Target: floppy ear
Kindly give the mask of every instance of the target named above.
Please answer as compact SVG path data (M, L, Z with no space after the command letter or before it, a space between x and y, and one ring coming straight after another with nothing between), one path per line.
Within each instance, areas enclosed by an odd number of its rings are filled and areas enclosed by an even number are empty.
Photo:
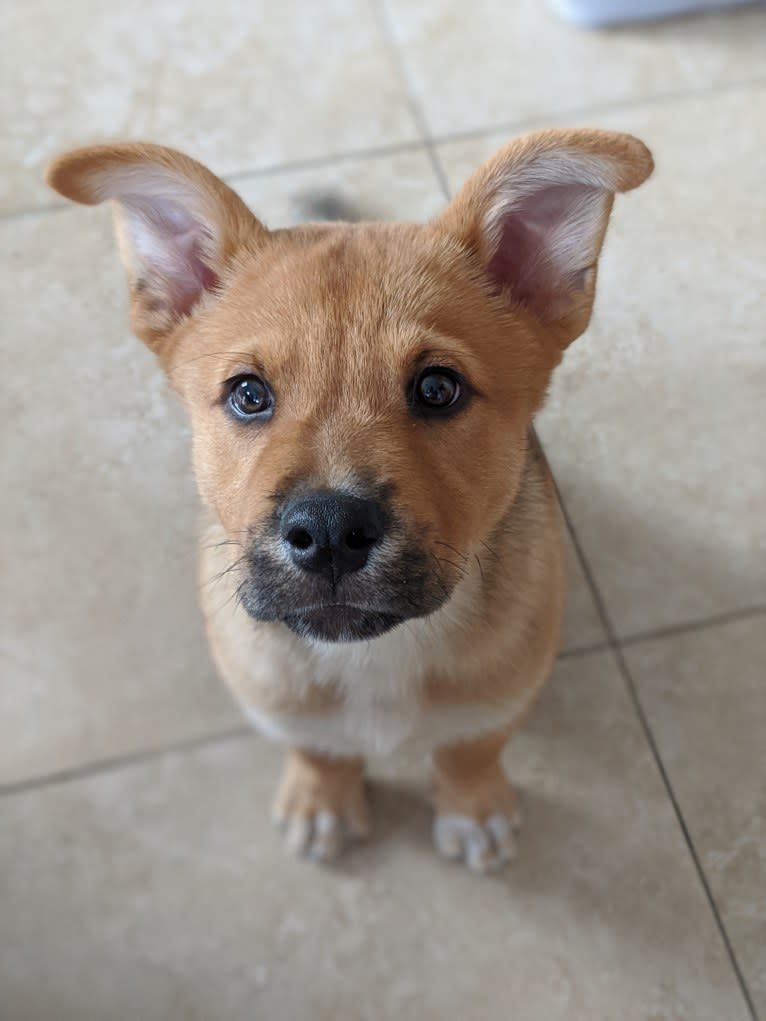
M552 331L559 346L564 347L582 333L589 322L594 296L597 263L615 193L638 187L654 169L651 154L641 142L628 135L598 131L548 131L519 138L498 153L470 178L434 225L455 237L479 259L495 290L515 305L524 306Z
M127 273L131 296L131 321L134 332L156 352L180 320L189 315L205 293L216 289L227 266L243 244L263 242L268 232L233 191L202 165L175 150L149 144L98 145L60 155L48 168L47 179L50 186L70 200L93 205L108 199L114 200L116 229L121 257Z

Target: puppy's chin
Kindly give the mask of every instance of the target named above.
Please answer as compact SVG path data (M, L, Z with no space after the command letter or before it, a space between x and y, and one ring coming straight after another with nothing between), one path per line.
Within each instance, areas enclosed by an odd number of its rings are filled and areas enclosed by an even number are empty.
M328 605L298 611L285 616L282 621L293 631L301 637L310 641L336 643L368 640L378 637L403 622L405 618L394 614L340 605Z

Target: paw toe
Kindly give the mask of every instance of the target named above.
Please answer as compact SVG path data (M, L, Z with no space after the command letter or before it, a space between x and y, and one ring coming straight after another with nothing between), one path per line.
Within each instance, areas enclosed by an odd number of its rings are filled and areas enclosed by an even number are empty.
M458 860L463 857L464 843L463 823L469 822L458 816L436 816L433 827L433 840L439 854L450 860Z
M321 862L328 862L336 860L343 850L344 842L344 828L343 823L339 816L329 812L320 812L314 817L313 838L307 852L309 858L314 861Z
M284 831L285 846L293 855L300 856L306 853L311 843L313 827L311 818L307 816L292 816L282 820Z
M483 822L463 816L454 815L437 817L434 823L433 835L436 848L442 856L451 860L462 860L473 872L484 873L497 871L515 857L516 848L514 834L514 821L497 812Z
M320 810L314 813L280 816L275 814L275 821L282 830L286 847L292 854L320 863L326 863L338 859L350 839L361 839L369 833L369 820L354 822L332 812Z

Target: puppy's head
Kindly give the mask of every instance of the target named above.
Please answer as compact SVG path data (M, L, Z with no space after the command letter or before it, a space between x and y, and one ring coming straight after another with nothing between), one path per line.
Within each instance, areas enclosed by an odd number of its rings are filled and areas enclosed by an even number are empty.
M580 131L538 133L510 144L477 172L437 220L429 224L326 224L269 232L226 185L196 162L169 149L137 144L88 148L62 156L48 171L52 187L75 201L91 204L113 199L120 251L129 277L133 329L155 352L192 418L196 475L202 496L243 553L240 597L255 619L283 621L303 636L330 641L375 637L405 619L429 614L446 602L474 554L491 553L492 537L516 496L524 467L529 424L564 348L584 330L591 315L598 258L614 194L639 185L651 171L651 156L640 142L625 135Z

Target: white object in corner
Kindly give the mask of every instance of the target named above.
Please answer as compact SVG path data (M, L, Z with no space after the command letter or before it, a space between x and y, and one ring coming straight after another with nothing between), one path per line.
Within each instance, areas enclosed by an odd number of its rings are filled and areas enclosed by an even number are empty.
M584 27L595 27L634 21L665 18L695 11L703 11L740 6L748 0L553 0L554 6L564 18Z

